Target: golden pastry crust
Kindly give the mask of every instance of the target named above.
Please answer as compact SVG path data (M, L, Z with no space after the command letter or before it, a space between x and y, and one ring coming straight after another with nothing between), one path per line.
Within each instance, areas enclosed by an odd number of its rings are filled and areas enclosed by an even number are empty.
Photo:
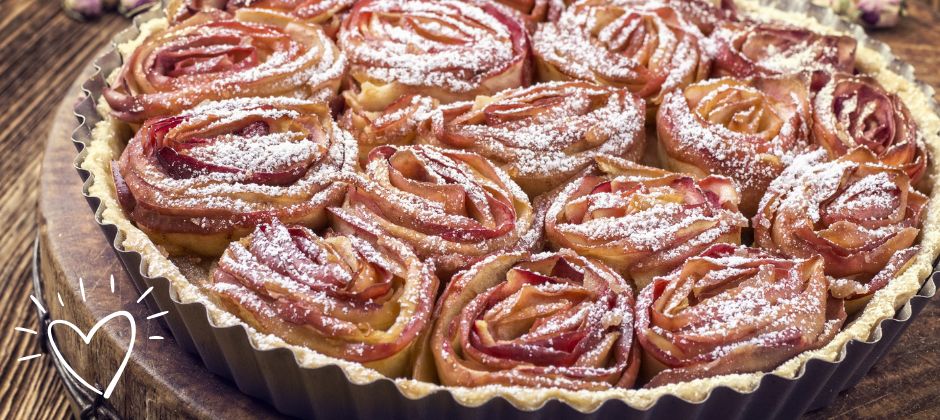
M865 309L824 347L799 354L768 373L724 375L646 389L618 389L603 391L576 391L495 386L479 388L448 387L407 379L396 379L394 384L407 398L417 399L446 389L458 403L468 406L478 406L493 398L503 398L522 410L536 410L552 399L558 399L583 412L592 412L607 400L616 399L638 409L650 408L663 395L672 395L690 402L702 402L715 387L724 386L742 392L752 392L765 375L773 374L788 378L795 378L809 359L839 361L845 346L850 340L867 340L882 320L890 317L916 293L932 269L932 262L940 250L940 193L936 188L930 193L931 199L921 235L921 250L913 257L911 265L884 288L874 294ZM92 141L80 165L94 176L87 186L88 194L101 200L99 212L102 223L117 225L118 234L116 241L122 249L140 253L143 257L142 274L151 277L164 277L170 281L172 298L183 303L198 302L206 306L212 324L218 326L242 325L248 330L251 344L258 349L287 348L292 352L301 368L313 368L329 365L339 365L352 383L361 384L381 380L382 374L358 364L328 357L303 347L291 345L276 337L258 332L215 304L175 266L147 236L126 219L120 209L108 169L109 162L119 155L126 137L126 126L110 116L108 106L99 100L100 113L105 118L95 126ZM857 67L873 76L887 90L898 95L908 107L923 134L927 151L934 156L940 155L940 118L936 115L932 98L903 76L888 69L890 63L878 49L863 44L859 46L856 58ZM759 5L756 0L740 0L736 3L743 14L782 21L825 33L837 32L812 17ZM167 25L164 19L155 19L140 26L144 35ZM935 180L940 176L937 166L931 163L926 170L926 179ZM140 43L140 39L118 46L122 54L128 54Z

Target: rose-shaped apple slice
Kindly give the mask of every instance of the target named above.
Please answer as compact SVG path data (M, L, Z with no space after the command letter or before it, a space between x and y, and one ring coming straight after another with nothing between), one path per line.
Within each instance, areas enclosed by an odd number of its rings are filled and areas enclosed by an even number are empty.
M521 14L528 23L529 28L534 28L536 23L547 21L556 21L567 6L567 3L572 0L493 0L497 3L512 9Z
M583 0L569 7L557 22L542 24L533 37L533 52L536 58L539 81L583 80L605 85L626 88L647 100L647 105L652 115L666 93L703 79L707 76L711 62L700 44L704 36L694 24L687 20L671 4L658 4L639 7L631 2L613 2L605 0Z
M838 35L824 35L802 28L771 23L760 24L727 22L719 25L711 35L709 44L715 50L710 52L714 57L713 74L719 76L745 77L783 75L804 72L813 72L813 90L817 91L828 79L833 72L853 73L855 66L855 55L857 42L853 37Z
M271 11L289 15L310 24L320 25L330 37L335 37L342 19L355 2L355 0L169 0L165 13L173 25L184 21L201 12L208 12L214 10L225 10L232 13L239 9L246 8Z
M737 12L733 2L725 0L721 1L707 0L658 0L654 1L642 0L617 0L606 2L628 6L633 9L654 8L666 4L673 9L687 21L694 24L704 35L710 35L716 27L726 22L738 22Z
M527 32L519 14L504 6L486 1L435 0L431 1L403 0L382 1L364 0L355 5L341 27L338 42L350 59L350 77L356 101L349 106L360 106L371 112L381 111L403 96L418 95L431 97L443 103L472 99L478 95L490 95L502 90L528 85L531 80L530 50Z
M358 102L357 96L348 90L343 94L348 106L339 122L341 126L349 131L357 141L360 161L363 166L367 165L369 153L378 146L387 145L401 146L415 144L419 136L431 132L432 122L436 116L440 119L439 102L433 98L417 95L405 95L383 109L375 110L370 110Z
M831 80L815 97L813 111L813 135L815 142L824 147L833 159L844 155L857 146L864 147L876 155L882 163L904 170L916 186L923 178L929 160L921 132L906 106L898 96L885 90L876 80L868 76L836 74Z
M741 211L749 217L753 215L766 188L796 156L810 148L808 125L811 121L809 91L803 77L780 77L738 79L724 78L704 81L690 86L682 92L673 92L667 96L657 116L657 130L659 141L659 155L666 168L702 177L711 174L723 175L733 179L741 190Z
M500 254L487 258L455 276L441 298L428 350L441 383L452 386L470 386L501 385L578 390L597 390L632 386L638 367L638 354L632 332L633 300L631 286L614 272L600 263L581 257L568 249L560 252L532 255L525 253Z
M801 156L770 186L753 221L756 245L792 256L805 258L820 254L825 261L825 273L836 278L832 289L833 295L848 300L852 313L868 302L873 293L882 288L905 269L919 249L916 243L926 212L928 198L911 187L910 178L900 169L884 165L866 148L858 148L834 161L828 161L824 149Z
M492 161L509 174L532 197L556 187L589 165L596 155L608 155L637 160L641 157L645 141L644 125L645 109L644 101L625 89L599 86L584 82L550 82L526 88L504 91L492 97L479 97L473 102L461 102L442 107L439 114L431 114L431 132L417 135L417 141L447 148L461 149L477 153Z
M571 248L583 255L600 259L642 287L655 276L667 273L690 257L718 242L739 243L742 228L747 226L747 221L737 209L738 197L732 181L724 177L708 176L698 181L687 175L673 173L610 157L598 156L594 166L572 181L553 197L545 218L546 237L553 248Z
M269 224L260 224L253 234L230 245L212 272L208 288L225 306L261 332L275 335L290 343L307 347L329 356L360 363L393 378L408 375L423 332L429 325L438 283L431 267L421 262L408 247L400 242L382 235L365 221L358 220L337 210L336 216L342 221L344 234L338 233L321 237L305 227L283 225L276 218Z
M125 61L118 79L103 94L116 118L132 123L140 123L149 118L174 115L207 101L249 97L266 97L281 96L326 102L336 94L346 67L345 56L318 26L304 24L286 15L262 10L242 9L232 14L220 11L200 13L184 22L149 36Z
M534 249L541 243L541 226L538 216L528 198L507 174L479 155L467 152L442 149L431 146L380 146L371 152L363 175L354 178L344 208L363 219L374 221L382 230L414 247L417 254L434 262L441 278L445 278L493 252Z
M147 120L129 143L118 162L112 164L115 187L124 211L132 221L172 254L191 253L212 256L220 255L230 241L250 233L254 226L276 217L288 223L317 227L326 223L325 207L342 203L346 185L338 181L339 173L350 172L355 164L355 145L349 135L336 127L324 105L288 98L244 98L217 102L208 102L176 116Z
M688 260L672 274L657 278L640 292L637 302L636 319L636 334L644 352L642 375L651 380L644 386L652 387L720 375L772 370L788 359L804 351L823 347L838 333L846 317L843 302L829 296L829 282L823 272L823 261L818 256L807 259L788 259L754 248L719 244Z

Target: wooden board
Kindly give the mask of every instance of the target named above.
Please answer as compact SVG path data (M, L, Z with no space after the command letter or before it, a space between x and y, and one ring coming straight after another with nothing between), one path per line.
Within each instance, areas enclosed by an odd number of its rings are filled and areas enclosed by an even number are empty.
M0 419L65 419L69 408L63 386L45 357L24 362L17 362L19 357L37 353L40 348L34 335L14 331L14 327L36 328L36 313L28 298L32 290L30 258L32 251L31 245L37 234L36 204L38 199L40 166L51 117L78 73L120 28L126 27L128 21L117 15L109 15L91 24L76 22L61 12L61 1L0 0L0 110L0 154L3 158L0 168L0 220L3 234L0 238L0 281L4 290L0 295L0 398Z
M54 116L41 172L40 225L42 244L42 273L45 283L45 298L53 317L67 319L86 329L104 316L118 310L130 311L138 321L137 337L130 361L109 402L123 415L146 413L148 417L242 418L273 415L271 408L240 393L233 385L207 372L196 357L185 353L175 345L167 330L157 322L143 321L150 311L146 306L136 303L137 293L94 220L87 203L80 194L81 184L72 164L76 151L68 137L75 123L70 109L77 92L74 87ZM873 417L930 415L940 407L940 307L935 298L889 353L856 387L837 399L831 407L812 414L813 419L837 416ZM889 32L874 33L875 37L890 43L899 57L914 64L922 80L940 88L940 46L932 42L940 39L940 18L921 3L913 2L910 16L901 27ZM126 323L113 322L105 325L87 347L74 336L63 338L60 348L78 372L93 382L107 383L127 349L129 328ZM78 279L82 278L87 298L83 302ZM115 290L110 292L109 275L114 275ZM164 336L164 340L148 340L148 336Z

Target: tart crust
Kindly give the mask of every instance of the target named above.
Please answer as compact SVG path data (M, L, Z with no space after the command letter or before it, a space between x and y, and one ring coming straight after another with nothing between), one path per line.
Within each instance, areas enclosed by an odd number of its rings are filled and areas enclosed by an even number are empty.
M874 294L867 307L823 348L802 353L769 372L717 376L647 389L613 389L602 391L570 391L558 389L536 389L492 385L474 388L450 387L408 379L392 380L405 397L415 399L444 390L448 390L459 404L475 407L495 397L502 397L521 410L537 410L550 399L558 399L583 412L592 412L608 399L617 399L639 410L650 408L661 396L670 394L691 402L702 402L715 387L724 386L743 392L754 391L763 376L772 373L789 379L798 376L808 360L814 358L832 362L840 359L849 340L867 340L881 320L889 318L915 294L932 270L932 263L940 249L940 188L932 188L927 215L921 234L921 249L910 266L884 288ZM378 373L359 364L324 356L306 348L288 344L277 337L259 333L222 308L184 275L181 269L139 229L126 218L118 203L109 168L110 161L119 157L130 131L127 125L111 117L105 101L98 100L98 111L104 118L93 128L92 139L80 167L93 175L87 185L88 194L101 200L99 211L102 224L114 224L119 230L118 240L125 250L137 252L143 256L140 271L147 277L166 277L172 286L170 293L175 300L184 303L199 302L205 305L212 325L221 327L243 325L252 343L257 349L286 348L292 351L299 366L309 368L338 364L352 383L363 384L385 378ZM933 156L940 158L940 119L935 112L931 99L916 85L888 68L889 63L881 53L866 45L859 45L856 56L856 67L872 75L889 91L897 93L909 108L923 135L928 149ZM757 0L737 0L737 5L742 13L761 19L772 19L808 28L823 33L840 33L810 16L759 5ZM166 19L158 18L140 24L140 36L116 48L125 57L149 34L166 27ZM927 171L928 186L940 178L940 167L932 161ZM108 78L114 81L115 73Z

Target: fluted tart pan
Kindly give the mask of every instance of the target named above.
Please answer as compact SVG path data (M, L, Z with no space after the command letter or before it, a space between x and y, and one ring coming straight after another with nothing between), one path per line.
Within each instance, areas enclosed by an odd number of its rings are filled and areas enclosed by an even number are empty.
M101 127L110 127L101 96L110 75L121 66L128 44L162 20L162 10L155 9L135 19L134 26L115 37L112 50L95 61L96 74L82 85L85 96L74 106L78 124L71 138L79 151L74 164L84 182L83 193L95 214L95 218L140 292L153 286L152 295L160 311L167 311L166 322L177 342L190 352L198 355L209 370L233 381L245 393L268 402L283 413L306 418L534 418L630 416L642 419L663 416L685 418L789 418L828 405L838 393L855 385L886 352L934 293L939 275L933 262L940 240L940 217L936 187L931 194L931 205L922 238L925 250L889 288L827 347L799 355L773 372L724 376L646 390L584 391L536 390L504 387L452 388L405 379L391 380L353 363L327 358L256 332L231 315L216 307L138 230L122 215L108 183L107 160L113 150L101 141ZM869 39L861 28L839 19L829 10L800 1L742 1L745 10L758 8L769 17L795 20L816 30L845 32L859 40L859 66L880 69L886 85L894 87L919 117L934 156L940 155L940 120L930 87L914 80L912 67L895 59L886 45ZM931 179L936 179L936 164L929 169Z

